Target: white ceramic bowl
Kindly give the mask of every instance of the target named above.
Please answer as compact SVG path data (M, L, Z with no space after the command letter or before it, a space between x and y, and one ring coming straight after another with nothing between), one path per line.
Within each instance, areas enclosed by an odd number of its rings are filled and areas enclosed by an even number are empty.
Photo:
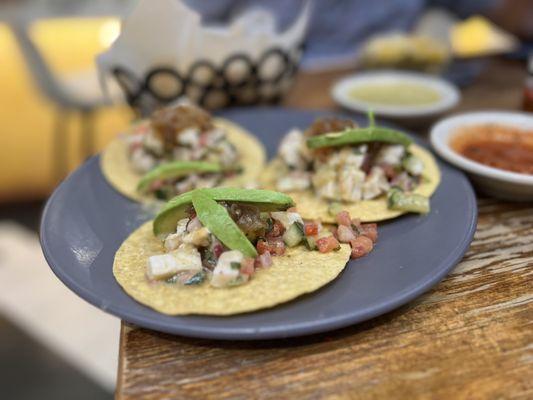
M365 113L370 109L377 115L397 120L426 120L437 116L454 107L460 99L460 92L455 86L442 79L432 75L417 73L394 71L378 71L374 72L363 72L344 78L336 83L333 87L331 93L334 100L347 109ZM390 83L412 83L426 86L435 90L440 94L440 99L435 102L425 105L388 105L357 100L350 97L349 93L353 88L371 83Z
M467 172L476 186L489 195L507 200L524 201L533 201L533 175L521 174L487 166L469 159L456 152L450 145L450 140L460 127L491 123L512 126L533 132L533 113L528 113L489 111L483 111L456 115L443 119L432 127L430 137L433 148L444 159Z

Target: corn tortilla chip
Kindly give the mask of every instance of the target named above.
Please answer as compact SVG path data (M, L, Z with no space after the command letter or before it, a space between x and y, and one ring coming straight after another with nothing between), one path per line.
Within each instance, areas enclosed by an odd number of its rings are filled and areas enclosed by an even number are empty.
M301 246L293 248L288 248L284 256L273 257L273 264L269 269L259 269L249 282L240 286L225 288L213 288L206 282L197 286L185 286L160 282L150 282L145 275L148 256L164 253L163 245L152 233L152 222L147 222L139 228L124 242L116 253L113 268L113 273L117 281L129 295L139 302L154 309L159 312L170 315L204 314L205 315L230 315L254 311L274 306L291 300L306 293L313 292L336 278L348 262L351 251L349 245L342 245L341 250L324 254L316 251L310 251Z
M215 118L214 121L215 126L225 130L228 138L231 143L235 145L240 156L240 164L243 169L242 173L223 181L220 186L230 186L239 187L256 181L260 172L264 169L266 154L262 144L252 135L236 124L224 119ZM142 175L135 172L132 167L128 158L127 145L123 139L117 138L108 145L101 155L100 165L103 173L108 182L118 191L124 195L134 200L145 202L152 202L157 200L154 197L140 194L136 189Z
M391 210L387 208L387 203L386 196L382 196L372 200L364 200L353 203L341 202L341 209L349 212L352 217L359 218L364 222L380 221L397 217L405 213L401 211ZM290 192L285 193L291 196L297 205L298 211L304 219L319 219L324 223L335 223L335 217L328 212L329 207L332 202L319 198L311 189L306 191ZM421 159L424 164L423 178L421 183L413 192L429 197L434 193L440 181L440 172L434 158L428 151L417 145L412 144L409 149L413 154ZM259 178L262 188L276 190L276 181L286 170L281 160L277 158L268 164L264 172Z

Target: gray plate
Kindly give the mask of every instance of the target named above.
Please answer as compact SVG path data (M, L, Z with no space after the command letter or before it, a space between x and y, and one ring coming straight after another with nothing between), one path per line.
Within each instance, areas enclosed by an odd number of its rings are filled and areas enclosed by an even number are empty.
M272 309L231 317L213 317L197 316L173 317L160 314L136 302L123 291L112 276L112 265L115 252L130 233L150 216L144 208L119 194L103 179L96 157L89 160L61 184L50 198L43 213L41 229L41 243L46 258L55 274L76 294L101 309L136 325L164 332L195 337L222 339L272 339L317 333L347 326L383 314L408 302L426 291L442 279L462 257L471 242L475 229L477 212L475 196L470 184L462 173L441 162L442 182L431 201L432 211L428 216L405 216L390 222L380 224L378 244L370 255L356 261L351 261L338 279L318 291ZM225 116L241 124L256 134L264 143L270 155L274 154L277 144L284 133L293 126L306 127L320 112L291 110L278 108L249 109L228 111Z

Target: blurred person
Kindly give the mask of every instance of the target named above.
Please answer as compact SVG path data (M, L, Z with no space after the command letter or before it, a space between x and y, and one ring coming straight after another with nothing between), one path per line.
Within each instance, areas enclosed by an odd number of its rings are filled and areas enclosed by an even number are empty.
M406 31L412 27L427 7L445 8L463 18L476 14L481 14L490 18L505 29L526 39L531 39L533 34L533 2L529 0L377 0L370 1L360 0L310 0L313 4L313 11L306 41L306 50L303 61L303 67L328 66L353 60L361 44L369 37L378 33ZM206 23L224 23L243 10L252 6L266 7L275 13L278 21L278 29L282 30L289 25L298 13L305 0L271 0L267 2L258 0L210 0L198 1L188 0L187 4L199 12Z

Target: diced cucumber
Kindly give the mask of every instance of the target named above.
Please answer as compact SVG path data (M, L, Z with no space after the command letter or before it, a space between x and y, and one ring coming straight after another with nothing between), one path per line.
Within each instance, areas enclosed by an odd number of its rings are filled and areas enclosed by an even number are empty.
M328 213L332 216L336 216L339 212L343 211L343 207L341 203L337 202L333 202L329 204L328 209Z
M302 224L298 222L293 222L283 235L283 239L285 243L288 247L292 247L296 246L301 243L301 242L304 237L304 229Z
M310 250L316 250L317 248L315 237L307 236L303 238L303 242L307 249Z
M407 194L396 188L394 188L388 191L388 208L394 210L410 212L421 213L428 213L430 209L429 199L427 197L417 194Z
M236 270L240 270L241 268L241 263L239 262L231 262L230 265L231 269Z
M203 283L205 279L205 273L202 271L194 275L183 284L188 286L191 285L195 285Z

